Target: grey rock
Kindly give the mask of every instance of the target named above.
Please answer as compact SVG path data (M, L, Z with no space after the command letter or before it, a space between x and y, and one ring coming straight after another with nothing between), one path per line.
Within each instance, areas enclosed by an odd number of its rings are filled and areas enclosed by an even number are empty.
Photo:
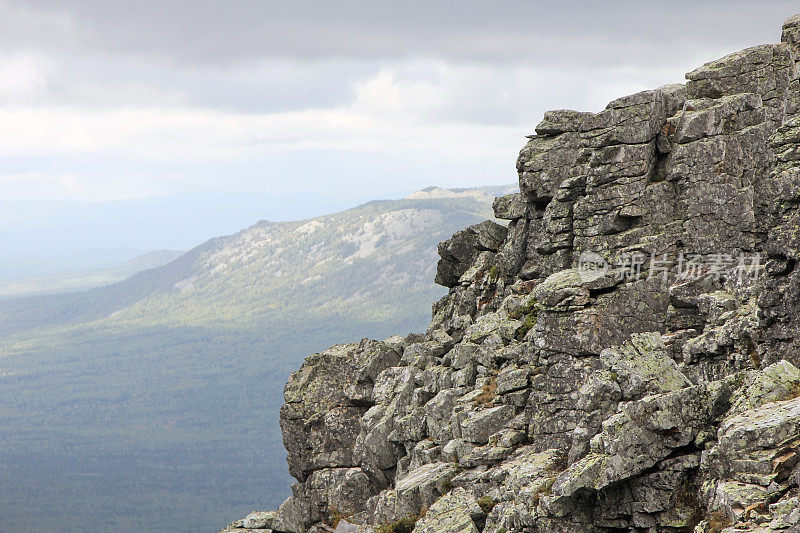
M676 363L668 355L659 333L632 334L629 342L618 348L609 348L600 353L600 357L608 366L614 374L615 381L619 382L624 399L638 399L645 395L678 390L693 385L680 371Z
M276 517L277 513L273 511L269 512L264 512L254 511L246 516L245 518L237 521L233 524L234 528L255 529L274 529Z
M340 520L334 529L334 533L356 533L358 530L358 525L350 522L346 520Z
M497 390L498 394L507 394L507 393L528 388L530 371L526 368L516 368L513 366L508 366L501 371L497 378Z
M682 112L667 121L669 127L676 128L671 140L678 143L685 143L716 135L731 134L763 123L766 118L760 95L754 94L731 95L715 100L690 100L685 103Z
M455 234L451 239L440 244L438 250L441 258L437 268L436 283L449 287L455 286L461 277L469 268L482 251L497 252L505 241L507 228L491 221L486 221L467 228Z
M376 523L388 522L411 516L418 516L421 511L428 508L449 490L450 481L456 474L458 470L454 463L431 463L422 466L410 472L397 482L394 490L381 492L375 515Z
M527 204L520 193L514 193L508 195L496 198L493 203L493 210L496 218L508 220L516 220L526 217L528 210Z
M757 93L765 100L785 97L794 66L791 57L790 46L784 43L774 45L762 45L731 54L723 58L709 63L687 74L687 92L690 98L718 98L739 93Z
M318 521L320 517L316 516L312 513L310 504L298 498L290 497L280 505L277 511L273 525L276 531L291 533L304 533L308 522Z
M581 131L583 124L595 115L590 113L567 110L546 111L543 119L535 129L536 133L540 135L556 135L561 133Z
M340 345L307 359L302 368L291 376L284 392L286 402L281 410L281 426L293 476L304 480L315 468L334 467L348 467L356 464L352 451L355 440L360 430L360 419L366 410L365 404L372 401L373 381L381 371L400 360L396 351L378 342L365 340L358 344Z
M482 518L484 514L473 495L462 488L455 488L435 502L427 511L424 517L415 524L414 532L421 533L477 533L479 530L474 521Z
M463 438L470 442L481 444L487 443L492 435L501 429L507 422L513 418L516 413L516 409L512 406L508 405L503 405L472 412L461 424L461 433Z

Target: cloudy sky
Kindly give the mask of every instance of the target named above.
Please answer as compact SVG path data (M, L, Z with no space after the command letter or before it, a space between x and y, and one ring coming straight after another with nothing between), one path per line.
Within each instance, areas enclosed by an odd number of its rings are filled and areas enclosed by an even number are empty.
M546 109L561 108L600 111L609 100L636 91L683 80L684 73L709 60L752 45L779 41L781 21L798 10L796 1L491 1L344 1L340 2L199 0L0 1L0 198L118 199L200 190L319 193L343 197L375 196L432 185L463 186L514 182L516 154Z

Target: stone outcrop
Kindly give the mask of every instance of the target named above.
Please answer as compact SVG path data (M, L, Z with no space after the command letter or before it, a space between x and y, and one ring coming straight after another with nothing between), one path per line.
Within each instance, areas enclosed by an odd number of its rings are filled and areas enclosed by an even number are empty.
M289 499L275 512L251 514L226 531L338 531L510 533L516 531L561 532L624 531L678 532L800 531L800 218L800 15L786 21L780 44L757 46L707 64L687 74L687 84L662 87L615 100L599 113L548 111L516 161L521 192L495 200L495 213L508 227L489 221L462 230L441 245L436 281L450 290L435 306L427 333L335 347L309 358L287 383L281 421L291 474L298 480Z

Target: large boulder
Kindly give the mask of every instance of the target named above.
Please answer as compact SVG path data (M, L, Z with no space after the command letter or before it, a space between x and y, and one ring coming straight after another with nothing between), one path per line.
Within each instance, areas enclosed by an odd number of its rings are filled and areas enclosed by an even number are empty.
M453 287L458 284L462 276L472 265L481 252L485 251L492 252L497 252L504 242L508 231L506 227L491 221L486 221L469 227L456 233L452 238L440 244L438 250L441 258L438 265L435 282L446 287Z

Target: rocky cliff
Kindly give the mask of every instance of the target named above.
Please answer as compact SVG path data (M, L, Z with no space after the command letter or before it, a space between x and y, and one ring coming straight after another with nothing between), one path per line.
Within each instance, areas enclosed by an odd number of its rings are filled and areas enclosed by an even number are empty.
M780 44L758 46L713 61L687 74L687 84L667 86L614 100L599 114L560 110L548 112L517 158L520 192L495 200L495 216L509 221L507 227L489 221L463 229L441 245L436 281L451 289L435 306L427 333L338 346L309 358L287 383L281 421L291 474L298 480L289 499L275 512L252 514L227 530L307 531L458 532L727 531L800 531L800 267L800 15L786 21Z

